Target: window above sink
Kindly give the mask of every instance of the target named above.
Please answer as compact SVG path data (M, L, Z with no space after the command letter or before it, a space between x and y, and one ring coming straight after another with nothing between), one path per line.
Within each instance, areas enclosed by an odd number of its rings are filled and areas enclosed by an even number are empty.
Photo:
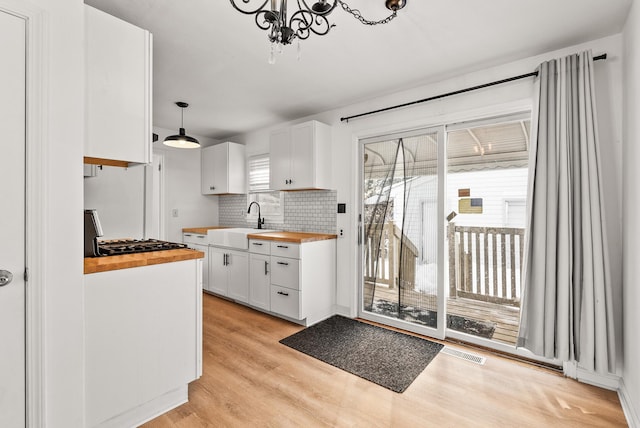
M248 175L249 191L247 197L247 209L252 202L257 202L261 208L261 215L269 223L274 224L280 224L284 223L284 193L279 191L273 191L269 189L270 169L270 162L269 153L255 156L249 158L247 167ZM257 222L258 214L257 210L252 210L246 216L246 220L250 222Z

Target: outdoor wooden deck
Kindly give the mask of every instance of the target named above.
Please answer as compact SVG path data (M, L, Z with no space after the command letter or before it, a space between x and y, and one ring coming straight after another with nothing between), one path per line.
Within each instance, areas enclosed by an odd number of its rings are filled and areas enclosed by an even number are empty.
M458 297L448 299L447 304L447 308L448 314L455 315L471 319L495 323L496 327L492 339L497 342L515 346L517 339L520 312L520 308L512 306ZM436 309L436 295L427 295L413 291L405 291L405 298L404 302L408 305L420 307L427 309ZM392 302L397 302L398 298L398 290L380 286L376 286L376 299L382 299Z

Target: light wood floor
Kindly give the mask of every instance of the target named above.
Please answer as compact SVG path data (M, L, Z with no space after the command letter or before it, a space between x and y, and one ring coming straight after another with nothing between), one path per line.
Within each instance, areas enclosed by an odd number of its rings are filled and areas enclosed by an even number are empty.
M398 394L282 345L277 341L302 329L302 327L209 295L204 295L203 377L189 385L189 402L148 423L145 427L433 427L605 427L627 426L616 393L579 383L549 371L486 354L487 363L483 366L440 353L404 393Z

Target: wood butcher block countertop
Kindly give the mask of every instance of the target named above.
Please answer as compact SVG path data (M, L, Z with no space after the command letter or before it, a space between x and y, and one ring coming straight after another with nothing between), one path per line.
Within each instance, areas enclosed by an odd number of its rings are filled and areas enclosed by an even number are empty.
M186 248L180 249L157 251L110 256L84 258L84 273L88 274L153 265L167 263L203 258L205 255L203 252Z
M201 234L206 235L208 232L208 230L221 229L225 229L229 227L221 226L210 226L208 227L203 227L187 228L183 228L182 231L184 233L190 233Z
M277 241L283 242L300 243L298 244L304 243L325 240L336 239L338 235L332 234L311 233L301 232L266 232L268 233L250 234L246 236L250 239L255 239Z

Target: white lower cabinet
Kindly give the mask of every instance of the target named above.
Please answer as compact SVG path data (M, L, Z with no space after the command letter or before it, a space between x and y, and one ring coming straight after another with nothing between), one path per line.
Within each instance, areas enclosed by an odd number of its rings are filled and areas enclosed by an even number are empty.
M298 290L300 289L300 260L294 259L270 256L273 265L272 268L271 283L277 285L288 288Z
M209 291L209 279L208 281L209 273L209 255L209 247L207 241L207 234L183 233L183 243L187 244L189 248L195 249L200 251L206 254L202 260L202 283L203 289Z
M241 251L231 250L227 248L209 246L209 286L208 291L231 298L239 302L248 303L249 299L249 253Z
M255 307L266 310L270 310L271 303L270 294L270 280L271 276L270 265L270 255L256 254L251 253L249 257L249 304Z
M272 284L270 288L271 296L271 311L284 316L298 320L303 318L301 311L301 293L297 290L282 287Z
M91 427L137 426L187 400L187 384L202 375L202 291L200 279L201 260L189 260L90 274L85 275L85 370L86 426Z
M335 295L336 257L336 247L335 240L314 241L300 244L285 242L271 241L266 240L251 240L249 247L251 252L250 273L250 304L278 315L310 325L315 323L332 315ZM265 299L265 293L268 297L268 303Z

